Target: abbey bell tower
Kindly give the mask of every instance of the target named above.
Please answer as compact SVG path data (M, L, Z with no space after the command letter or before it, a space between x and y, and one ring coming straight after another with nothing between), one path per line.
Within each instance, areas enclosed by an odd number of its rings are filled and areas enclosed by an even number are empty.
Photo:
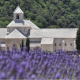
M11 34L16 28L17 30L25 35L27 35L30 31L30 29L33 29L38 28L36 25L29 20L25 20L24 17L24 13L18 5L17 8L14 10L13 15L13 21L10 21L12 22L8 24L7 27L7 35Z
M13 13L14 19L15 20L23 20L23 15L24 13L18 5L17 7L14 11Z

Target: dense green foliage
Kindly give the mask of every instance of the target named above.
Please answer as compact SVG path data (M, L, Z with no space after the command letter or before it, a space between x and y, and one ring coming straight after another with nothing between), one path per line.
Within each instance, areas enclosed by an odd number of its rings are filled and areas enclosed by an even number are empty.
M26 47L29 49L27 49L29 53L30 47L30 42L28 37L26 40Z
M76 41L76 49L79 50L80 50L80 27L79 27L77 32Z
M41 28L53 28L57 27L58 29L58 27L63 28L74 28L79 26L80 24L79 19L80 21L80 0L0 0L0 27L6 27L10 21L11 22L13 19L13 12L15 8L19 5L24 12L24 17L25 19L29 19L35 23L35 24Z

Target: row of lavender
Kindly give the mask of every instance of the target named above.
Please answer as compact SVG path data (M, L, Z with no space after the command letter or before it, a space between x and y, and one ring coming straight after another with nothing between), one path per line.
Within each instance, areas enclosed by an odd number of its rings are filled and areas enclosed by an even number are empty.
M37 80L42 79L40 80L53 79L65 79L63 80L70 79L80 79L80 59L78 53L74 51L70 53L65 53L67 52L63 51L58 50L55 54L55 51L54 53L42 51L41 50L40 48L38 49L35 48L35 49L28 52L27 53L27 49L28 48L24 47L23 51L19 50L16 51L14 46L13 50L9 50L9 47L7 51L2 51L0 48L0 79L8 79L12 80L17 79L23 79L23 80L27 79L31 80L32 79Z

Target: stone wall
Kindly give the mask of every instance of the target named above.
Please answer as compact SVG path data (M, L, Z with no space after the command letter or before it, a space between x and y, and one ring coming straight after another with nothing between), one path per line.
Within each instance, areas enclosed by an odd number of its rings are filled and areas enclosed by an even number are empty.
M53 49L54 51L60 49L62 49L66 51L72 51L76 48L76 44L74 42L74 38L71 39L69 38L64 39L64 41L63 43L62 41L63 39L55 38L54 40Z
M30 42L41 42L41 38L30 38Z
M0 45L2 50L5 50L5 39L0 39L0 41L1 45Z
M41 44L41 50L44 51L42 50L47 51L45 50L49 51L52 51L53 53L53 44Z
M5 50L7 50L7 46L9 46L10 49L12 49L14 44L18 50L19 48L20 50L20 46L22 42L22 39L10 39L6 39L5 44L6 42L6 46ZM24 47L26 43L26 39L23 39L24 41Z
M5 44L5 39L0 39L0 43L3 44Z
M39 47L43 50L47 51L45 50L50 51L54 51L60 49L62 49L66 51L74 51L75 48L76 50L76 44L74 43L74 39L72 39L66 38L64 42L61 41L64 39L60 38L62 39L56 38L54 39L53 44L41 44L41 38L34 38L30 39L30 45L32 43L36 44L34 43L38 43L41 45ZM7 44L10 48L11 50L13 46L14 43L16 45L17 49L20 48L20 44L22 43L22 39L8 39L4 40L5 39L0 39L0 41L6 42L5 43L5 44L7 48ZM24 47L26 44L26 39L23 39L24 41ZM33 46L31 47L30 48L30 49L34 49L36 47ZM65 46L65 44L66 44L66 45ZM5 49L6 49L6 48L5 48Z

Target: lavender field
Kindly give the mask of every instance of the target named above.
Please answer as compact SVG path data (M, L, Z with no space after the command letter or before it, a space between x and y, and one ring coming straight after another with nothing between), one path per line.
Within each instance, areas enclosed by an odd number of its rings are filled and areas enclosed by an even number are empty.
M0 79L3 80L1 79L6 79L13 80L18 79L27 80L25 79L32 80L58 80L56 79L60 80L62 79L64 80L73 79L75 80L80 79L80 58L78 53L74 51L70 53L66 53L65 51L61 51L59 50L56 52L49 52L41 51L41 49L40 48L36 49L35 47L35 49L28 52L27 53L27 49L28 48L24 47L23 51L19 50L16 51L15 47L14 46L13 50L9 50L9 48L7 48L7 52L0 49Z

